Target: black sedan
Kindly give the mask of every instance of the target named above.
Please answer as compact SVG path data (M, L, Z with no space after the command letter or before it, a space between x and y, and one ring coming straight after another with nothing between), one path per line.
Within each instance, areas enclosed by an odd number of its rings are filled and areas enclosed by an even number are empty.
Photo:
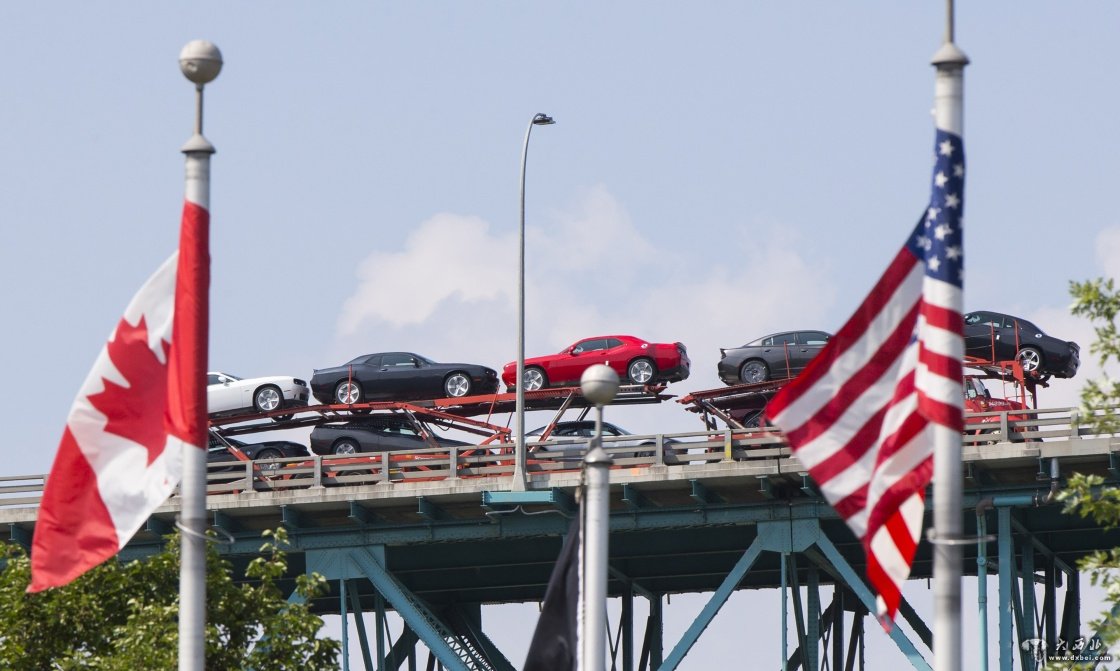
M1052 376L1062 378L1074 377L1079 367L1079 347L1076 342L1062 340L1049 336L1031 322L1014 316L988 311L978 311L965 314L964 324L965 354L988 361L1004 361L1018 358L1025 373L1034 373L1043 378Z
M755 340L737 348L721 349L721 359L718 365L718 374L722 381L729 385L745 383L758 383L774 379L792 378L799 374L830 340L831 334L821 331L805 330L772 334Z
M323 424L314 428L310 437L311 450L318 455L346 455L367 452L432 449L433 445L421 435L422 428L405 418L397 415L375 416L351 421ZM437 447L468 447L472 444L439 436L430 431L425 431Z
M247 443L237 439L220 435L212 429L209 433L209 441L207 457L208 464L231 462L230 467L241 461L230 448L240 451L252 461L284 458L309 457L310 453L304 445L295 442L283 440L273 440L254 443ZM269 464L269 470L275 469L280 464Z
M329 404L352 404L371 401L401 401L450 397L455 398L496 392L499 380L495 370L481 365L457 363L438 363L414 353L404 352L388 352L360 356L341 366L315 370L310 382L312 392L321 402Z

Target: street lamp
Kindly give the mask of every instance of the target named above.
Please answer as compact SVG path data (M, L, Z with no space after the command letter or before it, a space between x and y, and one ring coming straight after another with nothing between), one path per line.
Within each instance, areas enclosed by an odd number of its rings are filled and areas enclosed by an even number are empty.
M607 365L597 364L586 369L582 375L580 385L584 397L596 406L596 431L585 459L586 489L583 506L584 534L582 572L583 613L579 655L581 669L604 669L606 619L609 513L609 469L614 462L602 448L603 406L614 400L619 388L619 375Z
M515 462L513 478L513 490L524 490L526 481L525 474L525 461L526 457L524 411L525 307L525 191L527 156L531 132L534 126L555 124L554 118L542 113L537 113L532 117L526 131L522 155L520 179L519 267L518 288L518 348L516 368L516 389L515 404L517 419L517 439L515 449Z

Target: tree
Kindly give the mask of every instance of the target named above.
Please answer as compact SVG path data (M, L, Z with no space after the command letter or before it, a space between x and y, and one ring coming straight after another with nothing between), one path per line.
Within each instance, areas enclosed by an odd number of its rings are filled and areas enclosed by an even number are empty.
M149 558L125 563L110 561L96 567L65 587L28 595L25 591L30 579L30 561L24 549L11 543L2 548L6 564L0 575L0 668L114 671L177 669L179 545L177 535L170 536L165 550ZM207 550L207 588L206 667L209 671L253 669L257 671L314 671L336 668L340 645L336 640L316 637L324 622L304 604L289 604L276 583L287 572L286 531L266 532L260 556L252 560L245 572L246 581L235 582L231 563L221 557L211 543ZM308 600L327 591L326 580L315 573L297 577L296 593Z
M1120 362L1120 336L1116 324L1116 317L1120 310L1120 293L1115 288L1113 279L1097 278L1086 282L1070 282L1070 292L1074 299L1071 311L1074 315L1087 317L1094 326L1096 338L1090 347L1090 352L1097 356L1102 369L1111 361ZM1120 431L1120 419L1115 411L1120 404L1120 381L1110 379L1107 374L1103 373L1101 379L1088 381L1081 394L1083 414L1094 426L1098 433L1115 433Z
M1070 291L1075 301L1071 309L1074 315L1086 317L1094 324L1096 338L1090 347L1090 352L1097 356L1102 369L1111 361L1120 362L1120 337L1115 320L1120 308L1120 293L1115 288L1113 279L1098 278L1084 282L1071 282ZM1090 519L1105 529L1120 527L1120 489L1104 486L1104 479L1098 475L1074 473L1069 478L1066 489L1058 495L1065 512ZM1095 552L1079 561L1079 569L1088 573L1092 584L1103 589L1111 609L1088 625L1100 635L1104 650L1111 650L1120 640L1120 551L1120 547ZM1120 404L1120 384L1103 373L1101 379L1087 381L1081 395L1082 415L1094 428L1097 433L1116 433L1120 427L1116 409ZM1096 664L1087 664L1084 668L1095 668Z

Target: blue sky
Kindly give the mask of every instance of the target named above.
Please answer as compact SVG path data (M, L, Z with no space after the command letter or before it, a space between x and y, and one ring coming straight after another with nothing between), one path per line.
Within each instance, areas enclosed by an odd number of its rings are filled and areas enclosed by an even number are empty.
M213 143L211 368L244 375L299 374L378 350L411 349L433 358L499 366L514 358L518 166L525 126L536 111L554 115L558 124L534 131L528 166L528 355L554 352L581 336L618 332L687 344L695 369L675 393L717 386L718 349L791 327L836 330L896 252L928 200L933 72L928 61L942 40L944 2L539 3L7 3L0 7L0 53L4 54L0 181L6 184L0 262L1 351L14 396L0 413L8 428L7 475L47 471L74 394L131 295L175 247L183 191L181 146L191 134L193 90L177 71L177 54L186 41L204 37L222 48L226 67L207 93L206 135ZM965 208L966 308L1002 310L1034 320L1050 334L1082 343L1083 376L1043 391L1041 406L1072 405L1081 381L1095 370L1087 351L1092 331L1068 315L1068 281L1106 273L1120 276L1120 224L1113 197L1118 179L1115 66L1120 60L1120 6L1112 3L961 2L957 9L957 43L972 58L965 80L965 142L969 168ZM699 430L696 418L672 405L610 411L607 417L637 432Z

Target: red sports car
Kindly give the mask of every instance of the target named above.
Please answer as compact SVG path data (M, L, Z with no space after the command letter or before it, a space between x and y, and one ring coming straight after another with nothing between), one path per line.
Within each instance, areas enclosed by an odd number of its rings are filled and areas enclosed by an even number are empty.
M662 381L670 382L684 380L689 376L690 362L684 345L680 342L668 344L647 342L637 337L626 335L609 335L583 339L557 354L526 358L524 376L526 390L531 391L551 386L578 385L583 371L591 365L603 363L616 370L622 380L635 384L650 384ZM502 379L510 391L516 390L516 362L510 362L503 367Z

